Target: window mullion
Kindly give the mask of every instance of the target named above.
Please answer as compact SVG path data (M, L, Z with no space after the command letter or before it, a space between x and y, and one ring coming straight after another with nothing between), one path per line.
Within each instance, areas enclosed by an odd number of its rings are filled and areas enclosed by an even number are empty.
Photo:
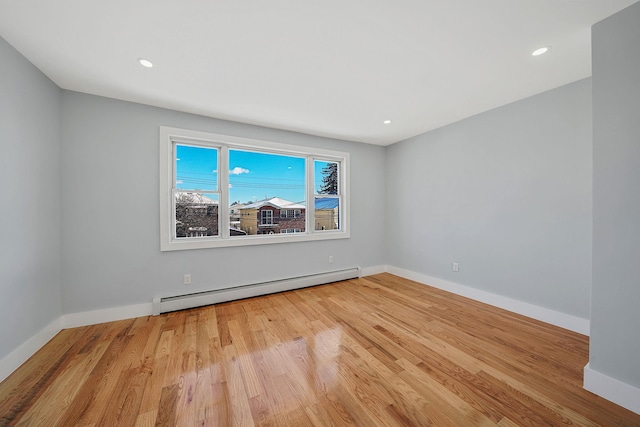
M177 144L171 139L170 144L171 157L168 166L170 171L169 182L167 183L170 194L170 202L169 200L170 210L169 216L170 220L170 238L173 242L177 237L176 232L176 200L175 200L177 191L176 188L176 173L177 167L176 163L177 153Z
M314 172L314 166L315 160L313 156L306 156L306 192L307 190L306 200L305 231L309 234L315 234L315 205Z
M230 218L229 211L229 151L228 146L222 144L220 151L218 172L219 194L219 221L218 219L220 236L224 239L230 238L230 226L229 222Z
M346 199L350 191L349 185L350 181L347 177L350 169L349 162L349 157L348 155L340 161L339 174L339 226L340 230L346 230L349 226L349 214L350 204Z

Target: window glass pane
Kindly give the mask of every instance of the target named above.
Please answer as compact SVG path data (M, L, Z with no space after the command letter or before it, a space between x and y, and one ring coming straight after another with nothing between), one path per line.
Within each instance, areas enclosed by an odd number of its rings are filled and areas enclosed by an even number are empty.
M218 149L214 148L184 145L176 144L176 177L175 188L187 190L218 190Z
M212 236L218 236L219 232L219 217L218 213L219 201L217 194L189 192L177 192L175 195L175 232L176 238L196 238Z
M314 160L314 190L315 194L328 194L335 195L339 194L339 176L338 172L339 170L337 162L330 162L328 161Z
M286 229L295 228L305 229L305 219L304 215L306 194L305 181L305 158L294 156L229 149L229 186L230 218L231 228L237 230L237 235L265 235L286 233Z
M340 207L339 198L335 197L315 197L315 211L314 209L315 217L315 230L340 230L340 220L339 209Z

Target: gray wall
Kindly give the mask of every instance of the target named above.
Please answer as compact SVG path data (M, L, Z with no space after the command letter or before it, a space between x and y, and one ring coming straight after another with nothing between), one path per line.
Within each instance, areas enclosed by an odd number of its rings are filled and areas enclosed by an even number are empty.
M405 269L483 290L583 318L589 319L591 275L591 208L592 200L591 81L587 79L491 111L387 147L388 211L387 263ZM460 262L460 272L454 273L450 264Z
M1 216L0 229L0 360L61 315L60 232L60 89L47 78L4 40L0 37L0 180L3 190L0 205Z
M633 361L640 352L639 265L635 258L640 251L640 195L635 184L640 183L640 60L637 46L640 41L640 3L594 26L594 143L591 139L591 80L584 80L473 117L386 148L315 137L219 120L61 90L0 38L0 140L2 144L0 175L4 183L0 248L0 359L62 314L149 302L153 296L226 287L355 265L370 266L389 264L592 320L590 368L639 387L640 373ZM351 152L352 166L352 239L346 240L160 253L159 249L158 180L158 126L165 125ZM182 274L190 272L194 283L188 288L182 285ZM460 273L451 272L452 261L460 262ZM330 254L336 259L332 266L326 262Z
M590 344L590 368L636 387L640 387L640 372L638 361L640 348L640 196L640 2L595 25L592 30L594 123L593 270L591 339Z
M152 107L89 95L64 91L62 99L62 146L63 312L70 313L150 302L154 296L223 288L359 265L364 267L384 264L385 148L377 146L334 140L213 119ZM285 143L347 151L351 153L351 238L340 240L167 252L160 253L159 232L159 125L171 126ZM193 283L188 287L182 284L183 273L191 273ZM334 264L328 265L328 255L334 255Z

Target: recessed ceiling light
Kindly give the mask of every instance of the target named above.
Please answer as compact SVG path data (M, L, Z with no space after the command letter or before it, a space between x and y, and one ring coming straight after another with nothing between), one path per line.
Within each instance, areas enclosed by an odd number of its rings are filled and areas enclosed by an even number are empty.
M390 124L391 122L391 120L386 120L382 123L386 124Z
M147 59L143 58L139 58L138 61L140 64L141 65L147 68L149 68L153 67L153 63Z
M547 46L545 47L543 47L539 48L532 52L532 56L538 56L543 54L547 52L551 48Z

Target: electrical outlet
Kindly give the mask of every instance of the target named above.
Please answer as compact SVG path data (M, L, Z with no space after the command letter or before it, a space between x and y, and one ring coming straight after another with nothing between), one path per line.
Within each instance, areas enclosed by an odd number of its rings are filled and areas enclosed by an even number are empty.
M453 262L452 265L452 269L454 272L458 272L459 270L459 263L455 262Z
M331 255L330 254L328 261L331 265L334 261L334 257Z
M189 273L185 274L184 275L184 285L187 285L191 284L191 274Z

